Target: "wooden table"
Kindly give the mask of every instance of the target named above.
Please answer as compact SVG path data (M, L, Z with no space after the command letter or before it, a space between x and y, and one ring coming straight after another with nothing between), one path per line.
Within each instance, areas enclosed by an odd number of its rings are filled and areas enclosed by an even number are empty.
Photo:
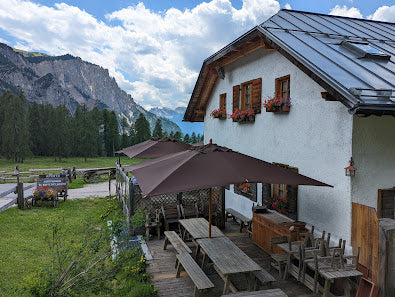
M224 297L285 297L289 296L287 295L280 289L268 289L270 290L266 290L251 292L242 292L234 294L224 295L221 296Z
M330 285L332 280L341 279L345 280L351 277L358 277L364 274L356 269L330 267L330 260L325 258L325 262L318 265L318 272L325 280L323 291L323 297L327 297L331 295L330 290ZM345 288L345 295L343 296L349 297L351 288L348 281ZM315 265L314 261L306 261L306 265L315 272Z
M217 272L225 282L223 290L223 294L227 293L228 289L235 293L237 290L230 282L229 276L233 274L244 273L247 277L250 283L249 289L253 282L252 272L261 270L262 268L250 258L227 237L218 237L214 238L203 238L195 240L204 253L204 256L202 265L204 268L206 256L212 261Z
M194 240L202 238L206 238L209 237L209 223L206 219L202 218L193 218L189 219L183 219L179 221L181 225L184 229L183 239L185 239L186 233L187 232ZM225 235L218 227L214 226L212 226L212 230L211 235L212 238L217 237L224 237Z

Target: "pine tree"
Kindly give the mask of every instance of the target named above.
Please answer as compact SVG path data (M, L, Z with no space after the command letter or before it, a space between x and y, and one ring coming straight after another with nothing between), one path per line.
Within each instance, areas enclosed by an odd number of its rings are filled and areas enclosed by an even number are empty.
M104 135L104 145L107 157L108 156L113 156L115 155L115 151L119 149L120 145L120 140L118 128L118 122L115 114L113 111L103 110Z
M189 134L187 134L189 133L185 134L183 141L183 142L188 143L192 142L191 141Z
M148 122L145 117L141 112L139 116L135 123L136 135L136 143L140 143L147 140L151 138L151 134L149 122Z
M71 116L68 110L65 105L60 105L53 110L53 122L52 129L53 133L52 144L52 155L55 156L55 162L57 156L60 162L63 157L68 155L70 148L70 131L69 129L71 121Z
M158 118L156 122L155 127L153 131L153 137L157 137L162 138L163 136L163 131L162 127L161 120Z
M191 143L197 143L198 142L197 139L195 132L192 132L191 139Z
M27 102L22 91L18 96L9 91L4 91L1 101L2 116L1 135L2 135L1 150L3 152L7 159L12 159L16 162L23 162L24 158L30 154L29 143L29 133L27 119Z
M170 138L174 138L174 133L175 132L171 131L169 136Z
M91 144L95 142L95 131L96 127L91 117L89 117L88 111L85 105L81 107L77 107L75 114L74 121L75 142L74 142L76 153L76 155L83 156L86 163L88 157L97 156L97 148Z
M136 138L136 134L135 123L132 123L129 130L129 144L131 145L135 145L137 142Z
M99 107L95 107L90 111L89 112L89 117L90 119L93 123L95 127L94 132L94 143L91 144L96 147L96 154L100 156L104 156L103 134L103 121L102 112L97 108Z
M182 133L178 131L176 133L175 131L174 137L176 140L181 141L182 141Z

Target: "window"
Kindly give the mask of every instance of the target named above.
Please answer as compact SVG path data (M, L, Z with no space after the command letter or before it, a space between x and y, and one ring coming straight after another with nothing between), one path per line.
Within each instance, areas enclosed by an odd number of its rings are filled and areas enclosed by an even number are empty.
M262 184L262 201L269 209L273 209L279 212L284 214L290 218L296 220L297 218L297 199L298 187L297 185L275 184ZM284 164L273 163L275 164L288 169L298 172L298 169Z
M226 111L226 93L222 93L224 94L220 94L220 103L219 105L220 109L225 109Z
M257 184L255 183L241 183L239 184L235 184L234 187L234 191L235 193L243 196L246 197L254 202L257 202Z
M395 187L391 189L380 189L378 195L377 211L379 219L380 218L389 218L394 219L395 217Z
M275 82L275 93L276 97L286 98L290 98L290 75L287 75L276 79Z
M241 110L248 110L252 109L256 114L261 112L261 104L262 82L262 78L258 78L253 80L245 82L240 85L233 86L233 113L236 109Z
M240 104L241 110L247 110L251 109L251 95L252 85L252 81L244 83L241 86L241 97Z

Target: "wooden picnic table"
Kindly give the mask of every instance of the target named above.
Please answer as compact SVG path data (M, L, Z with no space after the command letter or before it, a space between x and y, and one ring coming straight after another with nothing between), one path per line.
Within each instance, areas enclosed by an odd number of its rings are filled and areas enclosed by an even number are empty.
M330 286L332 281L337 279L340 280L346 280L350 277L359 277L363 275L361 272L356 269L348 268L335 267L331 267L331 263L330 257L326 257L318 261L318 271L319 275L323 277L325 281L323 291L323 297L327 297L331 295L330 292ZM315 272L315 263L313 259L305 262L307 266ZM351 286L347 280L345 288L345 296L350 297Z
M183 238L184 240L187 232L194 240L202 238L206 238L209 237L209 223L206 219L202 218L191 218L189 219L183 219L179 221L181 225L184 229L184 233ZM214 226L212 226L211 238L212 237L224 237L225 235L218 227Z
M285 294L282 290L277 288L278 289L271 289L258 291L252 292L242 292L234 294L224 295L221 296L224 297L285 297L289 296Z
M204 268L206 258L208 257L213 262L215 270L217 271L220 277L224 279L223 295L227 293L229 288L234 293L238 291L230 282L230 275L235 274L244 273L249 283L249 289L251 289L254 279L253 272L258 271L262 269L259 265L250 258L227 237L216 237L214 238L202 238L196 240L199 246L204 253L202 267Z

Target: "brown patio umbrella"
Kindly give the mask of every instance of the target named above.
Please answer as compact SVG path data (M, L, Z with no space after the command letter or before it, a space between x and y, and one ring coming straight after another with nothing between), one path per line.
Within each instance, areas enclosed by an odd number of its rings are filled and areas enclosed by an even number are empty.
M126 155L131 158L155 158L174 153L186 150L190 147L190 145L176 140L172 138L166 138L153 138L138 144L129 147L116 152L117 153L122 153Z
M282 167L233 151L225 147L218 146L211 143L201 147L191 147L187 150L142 163L125 167L125 169L133 173L137 180L144 196L153 196L207 188L211 189L212 187L246 182L251 182L277 184L331 186ZM211 232L211 190L210 192L209 216Z

